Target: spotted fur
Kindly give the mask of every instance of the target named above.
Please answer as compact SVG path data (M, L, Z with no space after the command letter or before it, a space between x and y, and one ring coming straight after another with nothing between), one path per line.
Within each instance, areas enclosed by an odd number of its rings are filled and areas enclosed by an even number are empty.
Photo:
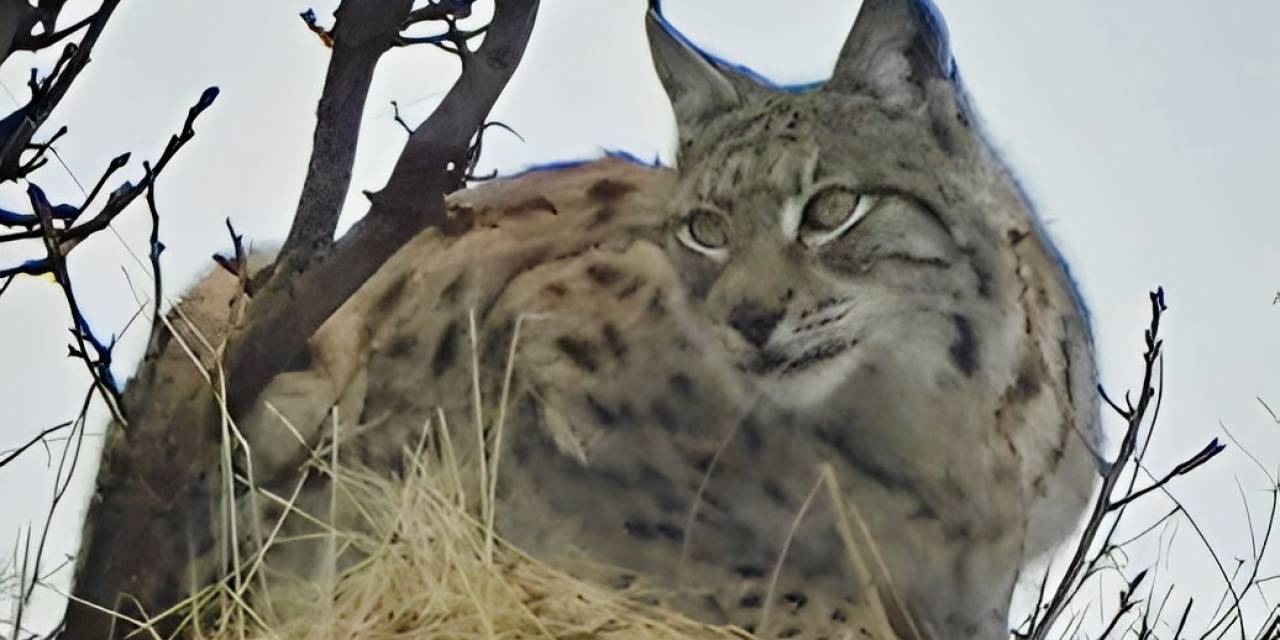
M983 138L954 68L941 19L926 0L867 0L827 86L804 92L778 92L703 57L650 20L650 46L680 126L678 173L611 159L502 180L452 196L449 211L471 229L456 239L428 230L398 253L313 336L307 366L277 376L246 423L258 453L258 477L285 487L308 456L264 403L271 402L313 443L324 439L330 407L339 406L344 452L366 465L391 470L439 407L456 426L472 420L472 358L479 359L481 405L492 430L509 345L520 326L498 491L498 531L536 555L573 568L579 555L620 568L612 583L652 582L675 594L668 603L711 622L731 622L772 637L816 638L857 636L857 609L873 595L892 603L899 633L914 625L937 638L1001 638L1014 579L1023 561L1050 548L1077 519L1091 486L1098 432L1092 352L1086 320L1069 278L1011 175ZM814 228L815 197L839 188L875 204L840 233ZM888 571L858 572L841 532L841 515L857 511ZM802 505L827 465L835 472L841 505L819 496L802 515ZM310 550L278 552L274 566L306 573ZM689 239L697 214L713 219L710 247ZM477 460L476 446L459 437L464 462ZM766 596L776 567L781 567L772 602ZM319 483L302 500L328 498Z

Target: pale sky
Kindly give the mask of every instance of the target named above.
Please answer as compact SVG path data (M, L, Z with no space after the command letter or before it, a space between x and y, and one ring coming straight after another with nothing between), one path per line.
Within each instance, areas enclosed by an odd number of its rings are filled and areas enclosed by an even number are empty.
M992 138L1016 171L1074 270L1094 318L1103 383L1117 395L1139 383L1148 289L1162 284L1168 292L1166 400L1149 467L1159 475L1228 429L1275 474L1280 461L1280 430L1255 398L1280 406L1280 306L1272 304L1280 288L1280 213L1272 189L1280 172L1280 4L1270 0L1039 0L935 0L948 21L959 66ZM228 243L222 220L227 217L253 242L278 242L285 233L299 193L328 53L296 16L312 6L328 25L337 0L130 0L122 4L95 51L92 63L43 131L71 126L58 148L72 175L88 187L115 154L133 150L134 161L116 180L141 176L140 160L155 157L205 86L219 85L222 95L197 124L197 135L159 182L166 293L178 296ZM599 156L606 149L670 158L672 117L650 65L643 35L644 0L544 0L528 54L492 116L518 130L526 142L491 130L481 168L512 172L535 163ZM771 12L730 0L664 0L669 19L706 50L756 69L779 84L823 80L859 5L853 0L794 0ZM0 300L0 452L73 415L88 381L81 365L65 358L68 321L59 291L46 280L21 278ZM450 57L424 47L386 55L371 90L346 222L364 213L362 190L380 188L404 138L387 105L397 99L411 124L428 114L457 73ZM1231 448L1206 468L1171 485L1230 570L1251 551L1245 500L1260 539L1269 500L1267 478L1230 442ZM124 272L142 297L151 289L148 277L116 238L103 233L73 253L71 267L80 298L101 335L119 331L137 307ZM1162 547L1171 560L1159 564L1158 593L1176 582L1171 610L1195 596L1202 621L1225 588L1212 560L1186 520L1130 555L1129 574L1153 563ZM0 472L0 568L25 526L40 527L52 492L53 471L39 448ZM73 552L97 456L89 451L51 534L50 566ZM114 227L144 262L150 218L137 204ZM81 198L70 175L55 161L34 178L58 202ZM148 327L139 320L115 351L122 379L133 369ZM28 57L10 61L0 74L5 90L25 102ZM1169 510L1172 503L1155 494L1129 512L1133 531ZM0 207L24 208L25 185L0 185ZM41 251L0 246L0 265ZM34 628L50 622L55 600L42 598ZM1256 628L1266 607L1255 599L1246 622ZM97 2L69 0L71 19ZM1260 575L1280 574L1280 561L1272 561ZM0 90L0 112L15 107ZM1280 581L1275 581L1268 602L1280 599ZM1108 417L1113 441L1121 423ZM66 570L52 580L65 589ZM10 617L0 600L0 621Z

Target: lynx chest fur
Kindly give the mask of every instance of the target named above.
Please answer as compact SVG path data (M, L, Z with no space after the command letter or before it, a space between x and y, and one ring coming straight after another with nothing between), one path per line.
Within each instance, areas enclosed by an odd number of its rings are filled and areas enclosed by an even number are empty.
M469 461L502 449L496 492L498 532L536 555L567 562L581 555L679 594L673 603L705 621L737 623L769 637L841 637L857 630L847 611L873 592L896 604L898 629L944 638L997 638L1004 633L1010 593L1023 560L1048 549L1075 521L1091 487L1097 416L1089 333L1072 285L1014 181L978 131L935 9L922 0L867 0L827 86L803 94L774 91L702 57L651 16L649 30L656 67L673 103L680 134L678 172L609 160L503 180L453 196L450 215L470 231L452 238L430 230L405 247L315 335L309 358L275 380L263 396L314 442L337 405L345 455L377 468L396 469L404 448L440 410L453 425L481 422L486 442L463 447ZM307 454L263 402L249 419L260 479L285 478ZM860 553L876 557L869 574L850 559L849 513L867 527Z

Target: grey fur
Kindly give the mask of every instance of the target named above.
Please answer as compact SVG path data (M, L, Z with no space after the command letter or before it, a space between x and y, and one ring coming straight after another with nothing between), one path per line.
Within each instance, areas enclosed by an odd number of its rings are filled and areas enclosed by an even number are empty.
M668 603L706 621L736 623L770 637L844 637L868 625L855 611L875 596L893 604L893 619L904 638L912 620L932 638L1003 638L1011 589L1024 560L1050 549L1075 522L1091 490L1099 431L1090 334L1068 278L1009 172L981 135L952 69L944 26L927 0L867 0L826 88L802 93L777 92L703 58L649 18L655 66L671 96L680 131L679 176L611 160L494 183L451 196L450 212L472 230L451 240L429 230L400 251L312 338L307 367L278 376L241 428L251 439L258 479L278 493L288 493L308 455L265 404L280 410L313 446L331 430L329 407L340 407L343 460L391 472L440 407L456 426L474 419L469 316L474 311L482 406L491 418L502 390L507 350L517 325L522 325L497 492L499 533L541 558L575 570L574 551L673 594ZM857 508L889 572L861 577L839 532L840 514ZM316 548L304 542L271 552L268 562L277 573L313 572ZM843 505L820 499L800 513L825 464L834 470ZM326 514L330 491L319 478L298 499L304 510ZM454 438L464 467L480 459L474 438ZM192 542L208 568L217 533ZM359 510L349 505L334 515L342 526L360 525ZM313 533L314 526L290 520L281 537ZM775 567L780 572L773 601L765 599Z

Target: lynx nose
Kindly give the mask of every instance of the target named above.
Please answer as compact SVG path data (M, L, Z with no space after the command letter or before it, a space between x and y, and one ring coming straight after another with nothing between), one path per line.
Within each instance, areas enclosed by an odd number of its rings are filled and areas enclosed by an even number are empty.
M751 302L742 302L733 307L729 314L728 323L745 338L747 342L757 348L763 347L784 315L783 311L770 309Z

